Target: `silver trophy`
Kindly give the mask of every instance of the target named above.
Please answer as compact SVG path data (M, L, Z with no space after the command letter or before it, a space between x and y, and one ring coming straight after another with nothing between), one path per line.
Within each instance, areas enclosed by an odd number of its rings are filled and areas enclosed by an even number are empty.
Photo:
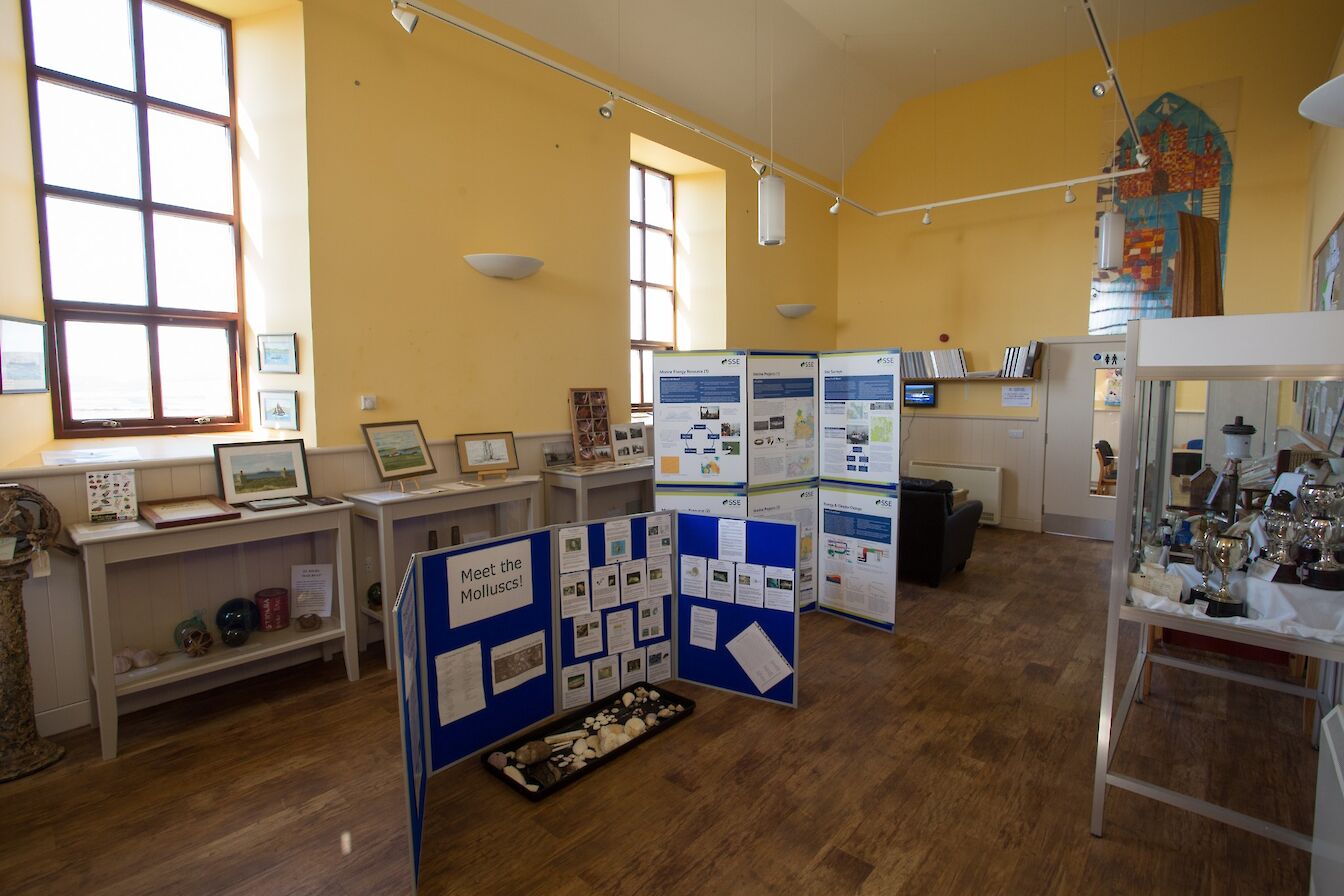
M1302 557L1307 557L1312 551L1319 554L1318 559L1306 563L1301 570L1303 582L1309 586L1326 590L1344 590L1344 567L1335 560L1335 552L1339 546L1339 537L1343 529L1337 517L1344 492L1344 484L1324 485L1309 483L1299 488L1299 505L1305 518L1302 523L1303 533L1300 543Z
M1236 570L1251 552L1253 545L1249 532L1234 536L1221 534L1212 539L1207 549L1212 563L1220 572L1220 587L1215 591L1206 593L1209 602L1206 612L1212 617L1246 616L1244 600L1239 599L1232 594L1229 587L1231 572Z
M1288 511L1273 509L1267 509L1261 514L1268 543L1262 556L1271 562L1282 565L1293 565L1296 560L1296 543L1302 533L1302 527L1299 521Z
M1214 569L1211 557L1211 548L1214 541L1220 534L1222 526L1221 520L1211 514L1206 514L1202 521L1198 521L1198 534L1190 543L1190 548L1193 555L1193 564L1197 572L1201 574L1202 580L1199 586L1192 588L1187 602L1192 603L1198 599L1206 599L1211 588L1210 577Z

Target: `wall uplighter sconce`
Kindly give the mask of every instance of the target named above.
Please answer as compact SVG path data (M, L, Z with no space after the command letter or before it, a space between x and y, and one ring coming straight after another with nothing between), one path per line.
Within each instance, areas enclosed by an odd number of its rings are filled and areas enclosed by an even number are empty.
M491 277L515 280L525 278L534 274L541 269L544 263L542 259L526 256L504 253L481 253L462 256L469 265L480 273Z
M776 304L776 310L781 316L792 319L802 318L816 309L816 304Z

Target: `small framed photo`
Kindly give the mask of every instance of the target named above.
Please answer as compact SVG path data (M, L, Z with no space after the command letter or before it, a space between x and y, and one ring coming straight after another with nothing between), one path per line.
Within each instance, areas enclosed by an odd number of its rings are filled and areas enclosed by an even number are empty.
M493 433L459 434L455 436L461 472L499 472L518 469L519 465L517 458L513 432L497 432Z
M283 334L257 334L258 368L260 372L289 373L298 374L297 343L295 332Z
M362 428L377 471L382 481L391 481L431 474L436 471L432 457L419 422L415 420L370 424L364 424Z
M261 426L268 429L297 431L299 427L297 409L297 391L261 390L258 394L258 404L261 415Z
M210 495L190 498L179 498L163 501L144 503L140 505L140 514L157 529L170 528L209 522L215 522L240 518L241 514L217 497Z
M575 464L575 455L573 443L568 441L544 442L542 446L544 465L549 468Z
M221 494L227 504L236 505L282 498L303 498L311 495L304 443L301 439L213 445Z
M6 317L0 317L0 393L8 394L48 392L49 388L46 349L46 326L45 322Z

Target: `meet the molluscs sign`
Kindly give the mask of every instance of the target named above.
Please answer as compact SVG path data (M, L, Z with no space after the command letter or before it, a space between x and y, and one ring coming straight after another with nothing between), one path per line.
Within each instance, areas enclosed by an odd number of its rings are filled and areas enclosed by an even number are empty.
M508 611L527 606L533 602L530 540L523 539L496 547L449 556L447 563L447 577L450 627L455 628L481 621Z

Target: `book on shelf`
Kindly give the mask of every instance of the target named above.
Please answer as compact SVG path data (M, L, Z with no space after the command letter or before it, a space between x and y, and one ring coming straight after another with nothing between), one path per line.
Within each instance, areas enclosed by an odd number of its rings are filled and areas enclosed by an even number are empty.
M966 372L964 349L952 349L921 351L910 351L902 353L902 379L910 380L965 378Z
M1005 378L1029 378L1033 376L1037 361L1040 357L1041 345L1040 341L1033 340L1026 346L1010 346L1005 349L1004 357L999 376Z

